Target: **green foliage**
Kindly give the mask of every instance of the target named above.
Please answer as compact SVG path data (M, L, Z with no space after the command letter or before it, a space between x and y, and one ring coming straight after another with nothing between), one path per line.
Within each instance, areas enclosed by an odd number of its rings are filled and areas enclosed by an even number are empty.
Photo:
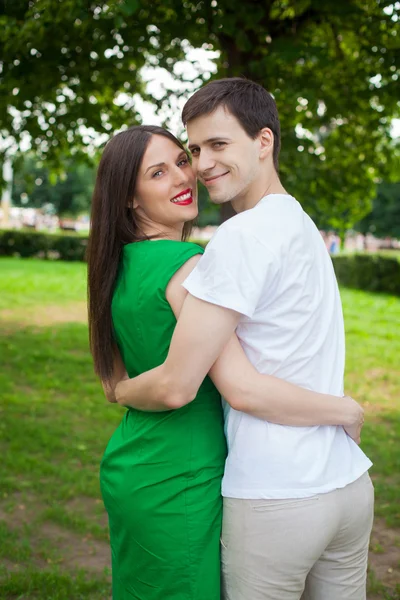
M207 241L203 239L199 240L195 239L190 239L191 242L196 244L200 246L205 249L207 245L208 242Z
M58 254L58 259L68 261L84 261L85 259L87 244L87 238L77 235L60 235L56 236L50 237L50 241L48 253L48 257L52 253Z
M34 147L39 156L46 156L53 165L57 165L61 156L71 152L75 154L84 146L92 142L92 133L82 127L91 128L100 133L108 133L123 123L135 123L139 117L133 108L128 114L125 107L114 104L115 95L122 90L141 92L142 87L137 73L147 60L139 41L142 34L144 46L148 44L149 35L137 24L135 34L125 42L121 40L119 32L126 28L122 17L121 2L111 2L110 10L100 4L89 4L81 0L40 0L28 3L24 0L7 1L2 0L0 16L0 44L3 66L1 81L4 92L0 98L1 129L14 137L19 144L24 132L29 132L33 139ZM106 52L119 44L123 47L110 55ZM20 112L20 118L15 120L11 106ZM119 11L115 10L112 5L119 5ZM125 31L125 37L131 37Z
M363 234L372 233L378 237L389 237L400 238L400 182L391 184L389 183L384 183L379 186L377 191L377 195L373 202L372 211L367 215L354 227Z
M37 208L41 208L45 205L52 205L59 216L76 216L83 212L89 212L94 183L94 169L86 164L64 159L63 164L66 172L65 177L54 181L49 169L37 163L33 155L27 155L18 160L14 166L14 171L12 201L15 206L25 206ZM27 203L22 202L21 194L25 194L29 197Z
M69 261L81 261L85 260L85 256L87 244L87 238L79 235L70 235L64 234L58 235L26 230L5 230L0 232L0 256L19 256L23 258L37 257L57 259Z
M3 91L0 101L0 126L4 136L12 135L19 143L26 131L32 136L35 150L54 165L69 151L77 153L92 140L89 127L100 133L109 133L115 129L139 121L134 94L162 106L171 106L171 90L165 89L161 98L156 99L146 94L140 70L145 65L165 67L176 79L185 80L174 71L174 65L184 57L185 44L220 51L216 77L243 75L263 84L276 98L282 121L281 171L284 183L317 220L323 217L336 229L349 227L369 211L377 180L391 177L398 149L390 136L391 119L399 115L398 94L399 39L398 28L400 5L389 0L275 0L265 3L255 0L219 0L215 2L168 0L110 0L106 4L86 3L81 0L37 0L33 2L2 0L0 18L0 50L4 66L0 79ZM200 75L196 80L184 82L188 91L199 87L205 80ZM121 91L126 95L115 103Z
M198 185L198 200L199 214L197 220L199 227L203 227L209 225L220 225L220 207L212 203L209 198L208 192L204 185L200 183Z
M400 296L400 257L396 255L392 257L386 255L374 254L352 254L332 257L335 271L339 283L347 287L356 288L368 291L379 292Z

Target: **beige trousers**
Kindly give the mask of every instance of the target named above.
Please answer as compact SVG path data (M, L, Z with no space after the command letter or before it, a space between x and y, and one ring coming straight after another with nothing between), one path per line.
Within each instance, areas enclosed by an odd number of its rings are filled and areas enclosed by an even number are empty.
M229 600L366 600L366 577L368 549L373 517L374 490L369 476L366 472L361 478L343 488L324 494L302 499L268 500L247 500L224 498L223 527L221 541L222 561L223 599Z

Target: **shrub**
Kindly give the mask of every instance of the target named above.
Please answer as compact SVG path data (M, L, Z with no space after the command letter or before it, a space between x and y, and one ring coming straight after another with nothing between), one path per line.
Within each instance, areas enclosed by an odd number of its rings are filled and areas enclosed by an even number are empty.
M68 235L64 234L51 234L27 230L5 230L0 232L0 256L17 256L25 258L33 257L46 258L52 258L69 261L84 261L87 243L87 238L77 235L72 234Z
M0 255L5 256L12 256L17 255L25 258L37 256L46 256L48 245L48 235L39 232L19 230L6 230L1 232L0 233Z
M389 256L386 254L361 254L341 255L332 257L333 263L337 278L340 284L347 287L360 289L375 292L382 292L394 295L400 296L400 260L398 256Z
M88 239L85 237L74 235L67 235L63 235L55 236L51 247L52 251L58 252L60 259L67 261L84 261L87 247Z

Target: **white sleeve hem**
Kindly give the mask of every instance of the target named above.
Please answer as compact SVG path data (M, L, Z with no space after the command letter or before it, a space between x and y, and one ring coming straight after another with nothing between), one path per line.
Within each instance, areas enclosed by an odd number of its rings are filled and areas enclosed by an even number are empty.
M230 297L221 297L215 298L211 296L194 283L186 280L181 285L193 296L208 303L233 310L251 319L255 311L250 311L240 302L238 298Z

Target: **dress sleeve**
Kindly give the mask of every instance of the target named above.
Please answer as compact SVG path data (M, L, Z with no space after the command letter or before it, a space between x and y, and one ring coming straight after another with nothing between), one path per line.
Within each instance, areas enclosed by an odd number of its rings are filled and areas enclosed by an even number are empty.
M274 254L249 231L223 225L216 233L207 247L203 256L183 285L188 292L199 299L227 308L232 309L250 318L254 315L262 293L266 285L272 284L277 274L277 260Z

